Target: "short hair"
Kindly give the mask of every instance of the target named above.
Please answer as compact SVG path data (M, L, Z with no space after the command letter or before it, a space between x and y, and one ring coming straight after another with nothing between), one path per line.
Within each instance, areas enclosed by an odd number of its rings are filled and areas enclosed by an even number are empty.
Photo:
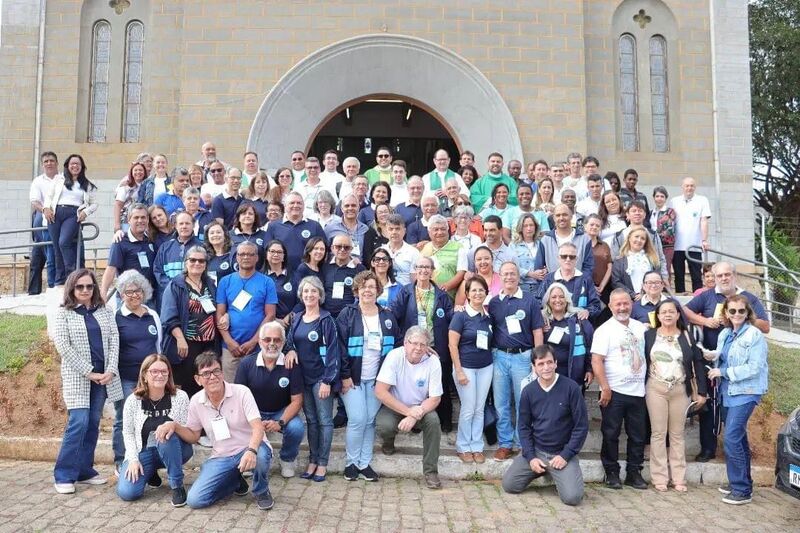
M304 203L304 198L302 194L295 190L293 190L288 193L287 194L285 199L287 204L288 203L289 197L295 196L299 197Z
M182 167L174 167L172 175L173 179L177 179L180 176L189 176L189 172L186 168Z
M431 216L428 222L428 227L436 225L443 225L449 229L449 224L447 220L444 216L438 214L434 214L436 215Z
M242 172L241 170L235 167L231 166L226 170L225 175L226 178L230 177L233 172L238 172L240 177L241 177L243 173Z
M387 198L386 203L389 204L391 200L392 190L390 184L385 181L379 181L373 184L368 195L369 200L374 203L374 193L377 188L382 187L386 189L387 194Z
M131 216L134 211L144 210L146 213L148 209L146 204L138 202L136 202L129 207L128 212L128 220L129 218L129 221Z
M463 150L465 151L461 152L460 157L462 157L465 155L472 157L473 161L475 159L475 155L472 151L468 150Z
M666 188L662 186L656 186L653 190L653 198L656 194L660 193L662 194L666 197L664 198L669 198L669 194Z
M524 182L520 182L517 187L517 196L519 195L519 191L526 188L531 190L531 193L533 193L533 189L530 183Z
M429 256L421 255L422 254L418 255L416 260L414 266L419 266L421 261L424 261L432 266L434 263L433 258Z
M586 166L590 162L594 163L597 167L600 167L600 163L598 159L596 157L589 155L582 160L581 165L582 167Z
M548 356L553 358L555 361L555 356L554 352L552 348L549 344L541 344L543 345L536 346L531 353L531 362L535 364L535 361L547 358Z
M257 244L251 241L249 241L245 240L237 244L235 250L237 254L241 249L246 248L252 248L256 249L257 253L259 248Z
M588 183L589 182L602 182L603 177L598 174L591 174L586 178Z
M719 267L726 266L730 267L733 274L736 274L736 266L732 263L725 261L717 261L711 268L712 272L716 275L719 268Z
M389 215L386 221L387 226L388 225L400 226L404 227L406 226L405 219L399 213L394 213Z
M203 368L208 368L216 364L222 369L221 361L215 352L209 350L201 353L196 357L195 362L195 371L198 376Z
M149 390L145 378L146 375L152 365L158 362L164 363L167 367L168 375L167 382L165 386L165 391L167 395L172 396L176 395L176 388L173 377L173 371L172 366L166 356L157 353L153 353L145 357L142 362L139 370L137 383L135 389L131 392L136 398L141 399L145 397L149 397Z
M56 162L58 162L58 158L54 151L45 151L40 154L39 160L40 158L40 161L45 160L43 159L47 157L51 157L55 158Z
M208 250L202 245L194 245L189 248L184 255L183 268L183 274L186 275L188 271L187 265L189 256L195 253L202 254L207 262L210 255L213 256L214 254L213 246L207 245L211 247L210 254ZM228 251L230 246L230 240L227 243ZM226 245L225 240L223 243L223 247L227 246ZM224 235L228 236L227 230ZM220 225L223 228L224 230L224 226Z
M742 294L733 294L727 298L723 305L723 311L722 316L727 326L730 326L730 322L727 311L730 304L735 303L740 303L744 304L747 311L747 323L754 324L757 318L754 310L748 298Z
M256 152L252 151L247 151L243 154L243 158L249 156L247 155L252 155L256 157L257 161L258 159L258 155Z
M548 170L550 167L546 160L540 159L537 160L532 163L534 170L537 165L543 164Z
M571 214L575 214L572 208L567 204L562 202L563 203L556 204L554 207L554 214L557 209L564 207ZM562 197L564 192L570 191L574 193L574 191L570 189L564 189L563 193L562 191Z
M503 224L502 220L499 216L495 215L488 215L483 221L483 222L484 229L487 223L492 223L496 225L498 229L502 229L503 228Z
M330 149L326 151L325 151L323 155L323 160L327 155L332 154L336 156L338 161L338 153L336 150Z
M409 341L412 337L419 336L424 337L427 344L431 344L432 338L431 333L425 328L418 325L414 325L409 328L406 332L404 336L404 342Z
M318 291L319 295L319 301L320 305L324 304L325 300L325 290L323 285L320 279L316 276L307 276L302 278L298 284L297 291L297 295L298 299L302 301L302 293L303 289L306 285L310 285Z
M101 291L95 275L93 271L85 268L74 270L67 278L63 292L64 297L62 307L69 310L73 310L79 305L77 300L74 295L76 285L79 279L85 276L91 277L93 285L92 297L89 305L94 308L100 306L103 302L101 295Z
M566 158L567 162L570 160L574 159L583 160L583 158L581 154L577 152L572 152L568 154ZM563 162L558 162L561 163Z
M632 200L628 205L626 209L626 211L627 211L634 207L639 209L645 212L647 211L645 204L640 200Z
M621 295L625 296L629 299L631 299L628 289L621 287L619 287L612 290L609 296L609 301L616 295Z
M314 204L313 208L314 212L319 213L318 204L320 202L327 203L331 208L331 213L332 215L336 205L335 200L333 196L329 191L325 189L321 189L317 194Z
M383 290L383 286L381 282L376 273L370 270L364 270L355 275L353 280L353 284L352 288L354 292L360 290L365 284L369 280L374 280L376 284L377 294L379 297Z
M511 260L505 260L500 266L500 270L499 268L498 273L504 266L508 265L512 265L517 273L519 274L519 267L517 263L515 261Z
M386 146L379 146L376 151L376 156L380 151L384 150L388 152L391 157L392 153L392 152L390 148Z
M304 152L301 150L295 150L293 151L292 151L291 155L298 154L298 153L302 155L304 159L306 157Z
M286 333L282 322L277 320L273 320L262 325L259 329L259 340L263 340L265 333L268 329L276 329L280 331L280 337L284 343L286 339Z
M455 207L453 211L453 217L457 217L463 214L467 216L471 220L474 215L474 209L469 205L460 205Z
M189 186L189 187L185 188L181 196L182 198L186 198L188 196L195 196L200 197L201 193L199 189L195 187Z
M638 173L635 169L631 168L628 169L624 171L623 177L627 177L629 175L633 175L637 177L638 179Z
M392 165L392 167L397 166L401 167L405 170L407 170L407 164L404 160L398 159L397 160L393 160Z
M320 163L318 158L311 156L306 158L305 163L315 163L319 164Z
M142 302L148 301L152 298L153 292L152 284L138 271L134 269L130 269L123 272L115 279L115 286L119 294L122 295L127 287L133 286L142 290L143 296Z
M573 249L577 251L577 246L572 242L565 242L560 245L559 245L558 249L559 251L563 248L569 248Z
M344 159L342 163L343 166L347 165L351 163L355 162L358 168L360 169L360 162L358 158L351 156L349 156Z
M504 159L503 155L498 152L493 152L491 153L490 153L487 159L487 160L492 158L493 157L498 157L502 159Z
M488 285L484 278L478 275L472 277L465 282L465 294L468 294L470 290L472 285L476 283L482 286L482 287L488 294L489 290Z

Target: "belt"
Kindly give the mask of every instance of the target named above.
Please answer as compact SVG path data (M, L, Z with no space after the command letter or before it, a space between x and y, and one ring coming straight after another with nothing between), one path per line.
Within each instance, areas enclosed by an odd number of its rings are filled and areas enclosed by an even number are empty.
M526 352L531 350L531 348L507 348L497 347L497 350L512 354L518 354Z

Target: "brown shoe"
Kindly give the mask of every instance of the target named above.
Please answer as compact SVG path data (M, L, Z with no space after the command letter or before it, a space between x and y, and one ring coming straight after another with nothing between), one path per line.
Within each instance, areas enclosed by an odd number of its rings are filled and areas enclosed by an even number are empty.
M425 481L427 488L432 489L441 489L442 485L437 473L430 473L424 475Z
M473 452L473 458L476 464L482 464L484 463L486 459L484 453L480 452Z
M496 451L493 456L495 461L499 462L503 462L511 459L514 455L512 449L503 447L499 447Z
M517 448L512 448L511 452L512 456L513 457L514 457L520 453L521 453L521 449Z
M474 462L473 455L471 452L457 452L457 456L460 458L463 463L472 463Z

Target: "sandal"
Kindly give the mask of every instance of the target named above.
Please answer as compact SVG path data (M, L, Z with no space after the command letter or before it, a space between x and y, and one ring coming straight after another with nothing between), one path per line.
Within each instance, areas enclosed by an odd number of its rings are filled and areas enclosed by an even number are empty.
M667 485L659 484L655 485L654 484L654 489L659 492L667 492L668 488Z
M688 489L686 485L675 485L674 488L675 491L680 493L684 493L688 492Z

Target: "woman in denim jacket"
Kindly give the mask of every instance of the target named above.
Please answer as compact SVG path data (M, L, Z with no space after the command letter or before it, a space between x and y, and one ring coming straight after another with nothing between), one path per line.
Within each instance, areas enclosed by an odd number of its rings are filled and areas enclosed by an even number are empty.
M723 305L723 316L728 326L720 334L717 345L718 359L708 374L709 379L719 378L725 424L724 445L729 484L723 486L719 489L725 496L722 502L737 505L751 502L753 482L750 474L751 456L747 435L747 422L755 407L766 392L768 383L767 344L764 335L754 326L755 314L746 297L732 294ZM708 359L717 355L706 353Z

